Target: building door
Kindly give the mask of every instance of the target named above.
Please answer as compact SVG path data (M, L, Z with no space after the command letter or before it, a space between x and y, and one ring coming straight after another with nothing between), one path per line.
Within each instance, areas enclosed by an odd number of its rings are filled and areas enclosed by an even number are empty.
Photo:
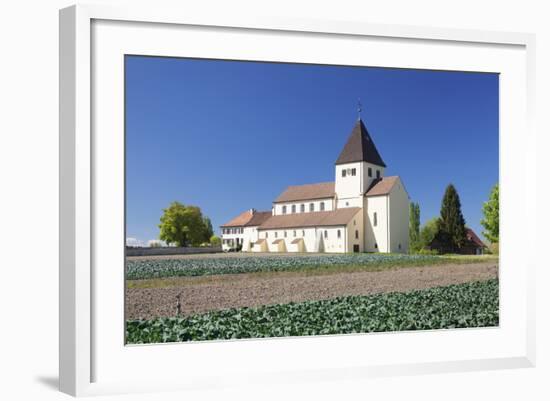
M358 253L359 251L359 246L358 244L354 244L353 247L353 251L354 253Z

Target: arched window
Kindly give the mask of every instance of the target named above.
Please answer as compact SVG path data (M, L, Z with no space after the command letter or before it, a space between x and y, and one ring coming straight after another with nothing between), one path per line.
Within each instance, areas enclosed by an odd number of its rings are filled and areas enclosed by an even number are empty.
M293 233L293 237L296 237L296 230L294 230Z
M285 214L287 213L287 207L285 204L282 208L282 213Z
M300 211L301 213L305 212L305 206L306 205L302 204L300 206Z
M314 211L314 203L310 203L309 206L309 211L312 212Z
M328 237L328 233L326 229L324 232L324 238L327 239Z
M321 202L320 205L320 210L323 211L325 210L325 206L324 202Z
M278 233L275 231L274 235L276 239L278 237Z
M286 239L287 235L287 231L284 231L284 236Z
M373 219L373 225L376 226L377 226L377 212L374 212Z
M296 213L296 205L292 205L291 210L292 208L292 213Z

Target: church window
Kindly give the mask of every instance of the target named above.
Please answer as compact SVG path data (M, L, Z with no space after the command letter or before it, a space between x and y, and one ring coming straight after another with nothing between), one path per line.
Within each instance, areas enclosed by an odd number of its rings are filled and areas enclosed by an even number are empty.
M278 237L278 233L275 231L274 235L276 239Z
M305 230L302 230L302 236L305 236Z
M373 225L376 226L377 226L377 214L378 213L374 212L373 219Z
M372 177L372 169L370 166L368 169L368 176L371 177Z
M349 206L349 202L346 202L346 206Z
M300 206L300 212L303 212L301 213L305 212L305 206L306 205L302 204Z
M342 169L342 177L346 177L346 169Z
M325 206L324 202L321 202L320 205L320 210L323 211L325 210Z
M354 176L356 175L356 168L352 168L351 171L351 175Z
M287 235L287 231L284 231L284 236L286 239Z
M356 223L356 220L353 220L353 224L355 227Z
M309 206L309 211L312 212L314 211L314 203L310 203Z
M355 230L355 239L358 239L359 238L359 234L358 230Z
M328 233L326 229L324 232L324 238L327 239L328 237Z
M285 214L286 214L287 210L287 206L285 204L282 208L282 213Z
M296 205L292 205L291 210L292 208L292 213L296 213Z
M294 230L293 233L293 237L296 237L296 230Z
M379 179L380 177L380 170L377 170L376 173L376 178Z
M265 233L265 238L268 238L268 232Z
M337 238L340 239L341 237L341 230L337 230Z

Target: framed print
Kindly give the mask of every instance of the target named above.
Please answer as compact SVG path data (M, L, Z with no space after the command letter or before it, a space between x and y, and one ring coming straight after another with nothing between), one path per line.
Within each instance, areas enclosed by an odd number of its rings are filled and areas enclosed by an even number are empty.
M60 388L73 395L205 388L250 382L269 383L349 377L370 377L428 372L525 367L534 365L534 252L519 251L520 234L535 228L536 204L527 189L537 182L532 154L535 140L531 127L534 39L531 35L337 22L262 18L242 20L151 10L77 6L60 11L60 178L61 182L60 335Z

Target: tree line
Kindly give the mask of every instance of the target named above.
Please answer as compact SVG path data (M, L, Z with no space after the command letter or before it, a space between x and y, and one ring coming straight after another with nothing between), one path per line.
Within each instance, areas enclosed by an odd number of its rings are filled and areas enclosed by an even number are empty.
M441 203L440 216L429 220L421 228L420 223L420 205L411 201L409 213L409 229L410 251L414 253L426 251L432 244L437 243L439 250L444 253L454 253L459 251L464 245L466 241L466 223L461 210L461 202L456 188L451 183L446 189ZM482 206L483 217L481 223L484 228L483 234L492 244L493 251L498 251L499 231L499 187L497 183L491 190L488 200Z

